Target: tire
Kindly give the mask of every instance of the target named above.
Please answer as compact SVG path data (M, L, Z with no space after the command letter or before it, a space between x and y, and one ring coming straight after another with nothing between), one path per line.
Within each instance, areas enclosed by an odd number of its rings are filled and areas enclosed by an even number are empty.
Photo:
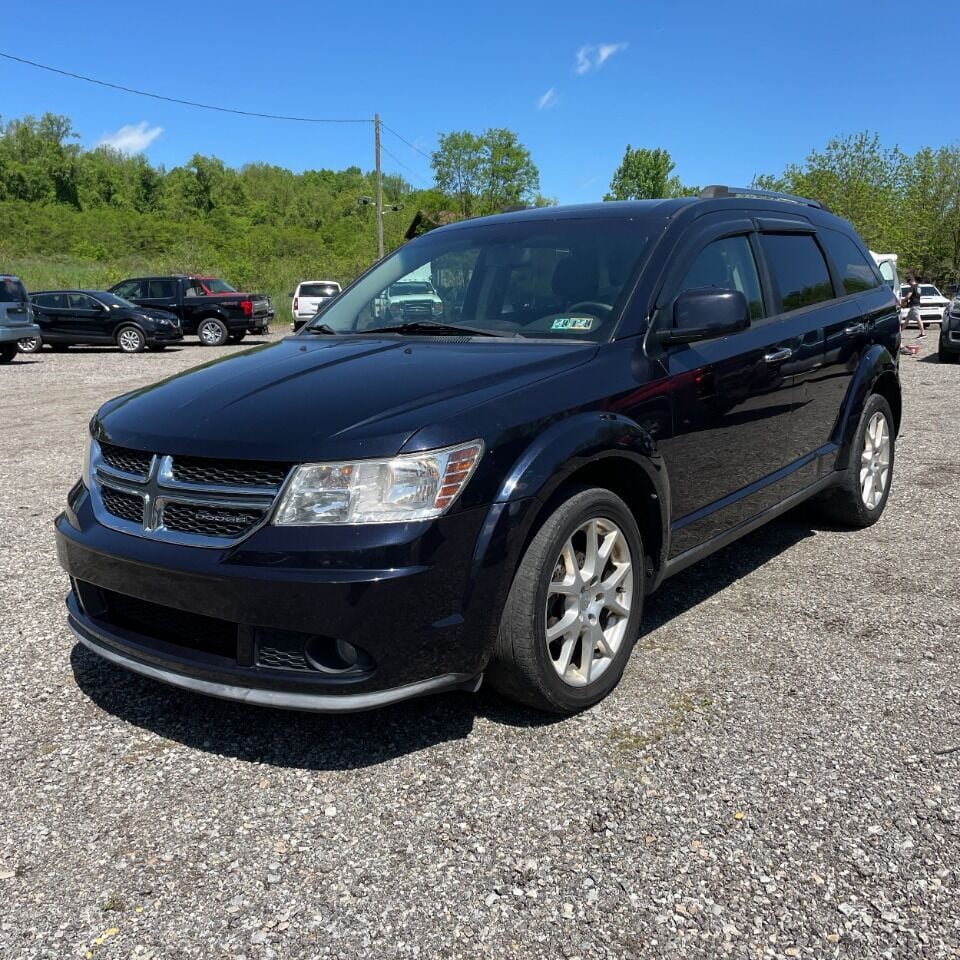
M221 346L227 343L229 334L227 327L223 322L215 318L205 318L199 322L197 330L197 335L201 345L214 347Z
M550 713L569 714L584 710L602 700L619 682L638 635L644 595L644 564L642 544L636 521L624 502L608 490L573 486L530 541L515 575L503 612L494 652L485 674L493 687L506 698ZM594 528L602 550L612 534L618 534L608 548L609 558L600 571L593 569L593 589L577 590L583 569L589 565L587 530ZM569 627L549 639L547 630L559 626L568 619ZM617 604L624 614L608 604ZM588 637L590 657L586 658Z
M240 343L246 338L246 333L229 334L229 342L234 343Z
M144 334L138 327L132 326L125 326L120 329L116 336L116 341L121 352L133 354L144 352L146 341Z
M152 352L161 352L165 350L167 346L166 344L155 344L151 345L148 345L148 350Z
M895 443L893 417L887 399L874 393L868 399L858 424L851 449L850 464L843 474L838 486L826 492L821 502L822 513L832 521L850 528L865 528L876 522L883 513L892 483L895 461ZM875 431L868 436L878 422L878 417L883 419L886 442L885 455L882 441L878 446ZM873 473L873 487L868 486L869 476L860 477L868 469ZM877 482L882 483L882 490L877 494Z
M938 345L938 358L941 363L956 363L960 359L960 355L946 350L942 345Z
M14 361L19 351L17 341L0 343L0 364L8 364Z
M32 337L18 341L18 351L25 354L31 354L39 352L43 346L41 337Z

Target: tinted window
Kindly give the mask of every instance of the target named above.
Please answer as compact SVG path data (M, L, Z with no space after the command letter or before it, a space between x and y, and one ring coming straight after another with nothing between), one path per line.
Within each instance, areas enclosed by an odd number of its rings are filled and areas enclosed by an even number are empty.
M69 308L75 310L89 310L94 307L89 297L80 293L70 293L66 295Z
M21 303L27 299L27 295L23 284L17 279L13 277L4 277L0 282L0 302L6 302Z
M141 292L141 282L136 280L130 280L117 285L114 292L120 297L129 298L136 298L142 296Z
M708 287L737 290L743 294L749 305L751 318L755 320L764 317L761 288L754 256L748 238L744 236L733 236L714 241L701 251L687 272L677 292L692 289Z
M813 237L805 234L793 234L777 235L763 234L761 241L771 271L780 291L783 312L787 312L832 299L834 295L832 284L825 260Z
M64 295L60 294L51 293L39 295L33 298L36 304L43 308L62 308L64 305Z
M171 299L174 297L175 285L173 280L150 280L146 282L147 290L145 297L147 299ZM118 290L122 296L127 296L123 292Z
M851 239L844 234L824 229L819 235L842 279L844 291L848 294L862 292L882 285L874 269Z
M340 292L340 287L332 284L308 284L300 284L299 296L308 297L332 297Z

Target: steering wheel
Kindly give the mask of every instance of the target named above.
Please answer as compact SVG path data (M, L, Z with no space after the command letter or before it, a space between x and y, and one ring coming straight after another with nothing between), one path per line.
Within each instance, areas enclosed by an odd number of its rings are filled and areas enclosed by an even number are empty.
M569 307L567 312L573 312L578 310L595 315L600 319L604 319L611 313L612 309L610 305L597 301L581 301Z

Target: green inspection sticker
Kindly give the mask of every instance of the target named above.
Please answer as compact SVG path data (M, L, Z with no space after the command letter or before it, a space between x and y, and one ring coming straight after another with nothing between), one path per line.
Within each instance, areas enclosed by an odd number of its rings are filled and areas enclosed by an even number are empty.
M591 317L562 317L554 319L551 325L551 330L574 331L589 331L592 327L595 319Z

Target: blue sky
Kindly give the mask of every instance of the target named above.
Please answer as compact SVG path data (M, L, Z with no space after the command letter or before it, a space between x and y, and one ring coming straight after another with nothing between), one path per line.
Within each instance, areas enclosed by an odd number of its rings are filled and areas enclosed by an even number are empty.
M516 131L541 171L541 191L566 203L600 199L626 145L668 148L684 183L747 183L755 173L780 171L834 136L868 129L906 150L958 142L957 61L951 45L956 22L956 1L901 3L858 0L731 0L721 5L693 0L667 3L554 0L550 4L487 0L483 3L422 2L346 4L293 0L142 4L104 0L70 6L59 0L36 0L8 9L0 50L68 70L167 95L262 112L351 119L380 115L386 124L428 156L440 132L501 126ZM373 165L372 124L299 124L237 117L135 97L0 60L0 108L5 119L47 111L70 115L85 147L107 138L171 168L197 152L219 156L232 166L259 160L298 169ZM421 187L432 179L428 159L386 131L384 167Z

